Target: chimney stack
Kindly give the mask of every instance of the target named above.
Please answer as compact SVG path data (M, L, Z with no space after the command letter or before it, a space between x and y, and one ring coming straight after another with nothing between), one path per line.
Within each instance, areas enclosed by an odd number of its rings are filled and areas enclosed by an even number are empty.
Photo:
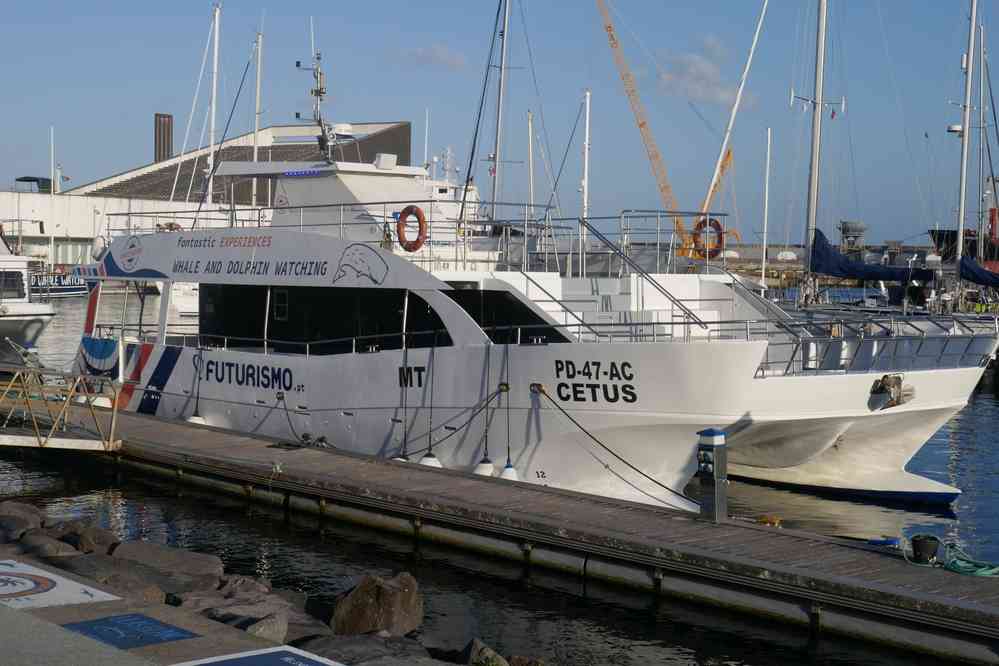
M159 162L171 158L173 154L173 118L171 114L156 113L154 116L154 162Z

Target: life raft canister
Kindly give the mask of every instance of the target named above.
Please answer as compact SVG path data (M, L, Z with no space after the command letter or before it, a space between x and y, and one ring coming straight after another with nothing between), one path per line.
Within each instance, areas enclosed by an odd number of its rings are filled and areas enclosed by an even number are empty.
M408 252L416 252L422 247L426 240L427 236L427 225L424 213L421 208L415 205L409 205L402 210L399 216L396 226L397 238L402 248ZM419 226L418 235L415 240L408 240L406 233L406 222L411 215L415 215Z
M722 226L716 218L701 218L696 224L693 229L693 242L695 252L702 258L712 259L718 256L721 252L724 245ZM709 226L714 233L716 237L711 245L705 245L704 238L705 231Z

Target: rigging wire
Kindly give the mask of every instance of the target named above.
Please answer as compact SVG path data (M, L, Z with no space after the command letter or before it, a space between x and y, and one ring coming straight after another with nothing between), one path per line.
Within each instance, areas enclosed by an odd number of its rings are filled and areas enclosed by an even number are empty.
M207 183L211 181L220 164L219 157L231 123L242 90L245 83L246 77L253 59L252 52L250 57L247 61L243 71L242 76L231 107L223 133L214 154L212 169L206 181L206 186L193 220L191 229L195 228L197 223L198 217L204 205L206 199L210 199L212 193L208 191Z
M888 67L889 77L894 95L897 112L902 120L902 130L907 156L910 164L914 164L914 155L909 138L908 126L895 73L892 59L889 51L887 34L883 14L881 0L877 0L875 4L878 17L883 49ZM926 197L921 177L918 170L915 174L917 190L924 215L929 214L929 208L926 201Z
M563 172L569 152L572 146L573 142L584 108L584 103L580 103L579 109L564 153L561 162L559 170L555 180L555 184L550 195L547 205L550 208Z
M185 197L185 203L189 202L200 157L200 155L196 153L194 160ZM210 109L206 109L205 112L201 131L198 144L200 146L204 146L204 140L207 129Z
M183 145L174 178L169 201L173 201L180 176L181 168L183 161L183 157L187 152L187 148L191 127L195 113L198 100L200 96L200 89L204 77L209 49L213 33L214 25L214 17L209 26L208 37L203 55L195 92L184 136Z
M540 89L533 57L533 52L528 31L524 4L524 0L520 0L518 4L522 27L522 31L524 36L533 85L538 104L539 118L543 142L541 149L541 158L553 192L556 187L548 155L552 155L550 136L546 125ZM560 202L556 191L554 198L556 213L561 218Z
M689 502L693 501L682 493L671 488L657 479L644 472L608 446L602 442L573 417L553 398L547 392L542 384L535 384L537 392L544 396L570 421L581 431L601 448L611 455L630 469L657 486L682 499Z
M460 224L465 218L465 210L468 192L474 177L473 171L478 145L479 134L485 101L491 70L503 4L506 0L499 0L494 23L494 29L487 60L473 134L473 138L462 196L458 219Z

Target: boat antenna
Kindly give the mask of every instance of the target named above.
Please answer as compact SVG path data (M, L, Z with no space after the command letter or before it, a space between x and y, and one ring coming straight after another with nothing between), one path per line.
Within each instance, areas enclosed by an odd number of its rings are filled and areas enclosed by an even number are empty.
M477 151L478 141L483 111L490 75L497 36L504 0L499 0L494 21L494 28L487 60L480 99L477 111L472 143L462 196L458 219L460 224L465 218L465 209L468 192L473 180L473 168Z
M317 139L320 152L327 163L333 164L332 151L335 137L331 137L330 128L324 120L322 114L322 105L327 92L325 75L321 67L322 56L320 51L316 50L315 45L314 29L312 17L310 17L310 39L312 64L308 67L303 67L301 61L296 61L296 69L312 72L314 85L309 94L314 98L313 109L313 119L318 126L319 132ZM301 113L295 113L296 118L301 120Z

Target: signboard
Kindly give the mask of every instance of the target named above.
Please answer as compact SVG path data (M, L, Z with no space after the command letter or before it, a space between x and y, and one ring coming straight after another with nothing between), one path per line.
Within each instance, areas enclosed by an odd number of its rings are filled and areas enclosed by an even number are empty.
M124 650L162 643L199 637L199 635L189 631L138 613L106 617L62 625L64 628L120 649Z
M180 663L173 666L195 666L211 664L217 666L343 666L345 665L289 646L278 647L256 650Z
M13 560L2 560L0 564L0 604L13 609L26 609L118 600L118 597L89 586L76 582L30 565Z

